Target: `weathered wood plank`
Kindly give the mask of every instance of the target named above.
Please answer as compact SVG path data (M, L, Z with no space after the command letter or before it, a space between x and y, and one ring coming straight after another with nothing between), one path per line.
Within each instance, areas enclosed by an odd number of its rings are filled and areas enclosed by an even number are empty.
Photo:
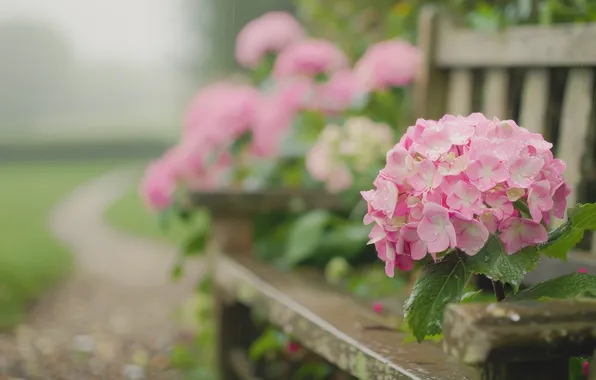
M441 29L437 35L438 41L435 62L441 68L504 67L537 66L542 67L596 65L596 23L590 24L571 24L555 26L519 26L507 28L499 32L490 32L474 31L456 27L446 24L441 25Z
M215 284L217 288L267 316L270 322L295 338L303 345L345 371L360 378L375 379L425 379L460 380L477 378L475 370L458 364L455 360L444 354L439 346L433 343L415 344L402 343L406 335L397 331L397 327L383 329L372 310L360 307L352 298L341 295L325 285L310 278L303 278L295 273L279 273L273 268L240 256L223 255L218 255L215 270Z
M522 94L520 118L520 125L532 132L537 133L544 133L546 122L549 82L548 69L532 69L527 72L523 86Z
M470 114L472 110L473 76L472 70L462 69L455 69L450 73L448 94L447 99L448 104L447 107L447 113L458 115L466 116Z
M562 300L481 304L472 304L448 305L444 321L444 349L465 364L483 366L483 378L505 380L521 378L531 380L553 380L566 379L568 374L567 360L574 356L590 356L596 347L596 330L593 325L596 318L596 301L591 299L583 300Z
M575 190L578 188L582 180L582 161L586 153L588 148L586 143L591 119L591 114L593 106L593 73L591 69L578 68L570 70L567 80L565 92L560 131L559 143L556 156L566 162L567 166L564 175L566 182ZM572 207L578 200L576 191L575 191L568 196L568 205Z
M508 77L506 69L488 69L485 75L483 99L483 111L486 117L490 119L496 117L503 120L508 118L508 105L507 101L508 91Z
M436 48L436 38L438 13L435 7L431 6L426 6L421 10L418 21L418 46L421 51L422 57L421 65L416 77L414 91L414 116L417 118L438 119L445 114L447 80L447 76L445 71L437 69L434 64L434 57L433 53Z

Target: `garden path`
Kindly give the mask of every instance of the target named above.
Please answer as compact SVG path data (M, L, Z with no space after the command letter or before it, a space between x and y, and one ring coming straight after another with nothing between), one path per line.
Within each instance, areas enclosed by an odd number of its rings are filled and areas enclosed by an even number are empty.
M78 188L57 206L49 222L52 233L74 253L77 267L70 279L33 306L31 314L25 324L18 326L14 334L0 336L0 380L17 378L34 379L168 379L175 375L168 367L168 351L176 341L191 339L194 328L192 312L193 288L203 270L200 261L187 262L185 277L177 283L170 282L169 269L176 253L175 247L160 242L129 235L106 225L103 216L105 209L134 185L135 174L129 169L121 169L96 179Z

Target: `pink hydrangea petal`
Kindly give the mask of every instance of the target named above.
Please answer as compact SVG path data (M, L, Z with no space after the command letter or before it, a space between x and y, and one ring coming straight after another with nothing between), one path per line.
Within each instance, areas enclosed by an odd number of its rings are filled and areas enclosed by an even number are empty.
M454 214L451 220L455 229L457 241L457 247L469 255L472 256L478 253L483 248L487 241L489 236L489 230L481 223L475 219L468 220L460 215Z

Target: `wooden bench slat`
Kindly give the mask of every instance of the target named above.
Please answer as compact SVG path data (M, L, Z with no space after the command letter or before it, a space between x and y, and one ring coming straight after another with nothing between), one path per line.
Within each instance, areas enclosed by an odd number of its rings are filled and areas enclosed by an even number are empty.
M556 156L566 162L567 166L563 176L567 182L574 190L578 189L582 179L582 160L588 148L586 143L590 123L593 104L592 93L593 95L593 72L589 69L580 68L570 69L566 83L560 130L559 147L558 145ZM576 190L568 196L568 206L574 205L578 200ZM561 220L555 219L559 225Z
M447 89L447 74L442 70L436 69L433 61L434 57L433 53L435 49L437 28L437 21L438 13L434 7L425 7L421 9L418 22L418 46L422 54L422 61L415 80L416 84L414 88L414 114L416 118L437 119L443 116L446 101Z
M503 120L508 118L508 107L507 103L508 87L508 77L506 69L491 69L486 72L483 97L483 111L486 117L490 119L497 117Z
M534 133L545 133L547 111L549 79L547 69L532 69L527 72L523 86L522 94L520 118L520 125Z
M448 113L465 116L469 115L471 113L472 103L473 79L473 73L469 70L465 69L459 70L456 69L451 72L449 80L448 100Z
M529 361L574 356L590 356L596 343L596 330L593 325L596 318L596 299L579 299L571 300L527 301L517 302L454 304L448 305L445 314L445 349L466 364L477 365L484 363L496 355L500 355L507 351L516 350L517 355L508 356L507 359L513 362Z
M453 67L458 68L485 67L542 67L596 65L596 50L594 43L596 39L596 24L571 24L556 26L517 26L497 32L486 32L463 29L446 23L441 25L441 29L437 36L438 40L436 56L436 65L443 68Z
M303 345L341 369L361 378L408 379L432 379L453 380L476 379L475 369L459 365L456 360L444 354L440 346L434 343L402 343L406 335L393 328L377 328L382 325L372 311L364 309L351 298L340 294L324 284L294 273L279 273L273 268L245 257L219 254L214 257L214 275L216 289L267 316L268 320L296 339Z

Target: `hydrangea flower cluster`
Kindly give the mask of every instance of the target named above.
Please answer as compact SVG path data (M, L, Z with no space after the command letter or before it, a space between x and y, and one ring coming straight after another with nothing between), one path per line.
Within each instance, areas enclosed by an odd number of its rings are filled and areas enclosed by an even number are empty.
M385 262L387 275L392 277L396 266L402 270L411 270L414 261L424 259L428 253L434 260L438 254L455 248L469 255L475 255L482 249L491 234L497 234L508 254L515 254L525 247L540 244L548 240L546 226L550 225L552 216L563 219L571 189L562 177L566 163L552 156L552 144L544 140L541 134L529 132L511 120L487 119L483 114L475 113L466 117L446 115L438 121L419 119L387 154L385 166L374 181L375 189L361 193L369 208L364 220L365 224L373 224L369 244L375 245L379 258Z
M227 171L238 165L249 166L250 157L271 158L278 157L283 138L287 135L300 111L311 111L337 115L349 109L369 92L393 85L404 85L412 81L418 57L417 49L403 41L387 41L371 47L369 53L351 70L348 59L336 45L329 41L309 38L298 21L288 12L270 12L248 23L237 37L236 56L239 63L246 68L254 69L270 54L277 55L271 75L271 84L265 89L228 80L209 85L200 90L189 107L179 143L147 168L146 176L141 185L141 194L149 207L155 210L161 210L171 205L177 185L181 185L194 190L212 189L221 185ZM324 175L333 183L343 186L351 181L351 174L340 169L339 176ZM230 151L235 142L248 135L250 141L241 154L232 157ZM358 153L362 158L371 152L367 151ZM327 164L331 171L340 166ZM329 153L328 147L320 149ZM321 74L328 79L321 81ZM327 154L319 151L319 156Z
M343 127L332 124L326 126L316 143L306 156L306 166L311 176L318 181L324 182L327 190L332 193L337 193L350 188L353 182L353 175L351 169L360 174L383 158L383 152L390 149L394 134L388 125L381 123L376 123L366 117L352 117L346 121Z

